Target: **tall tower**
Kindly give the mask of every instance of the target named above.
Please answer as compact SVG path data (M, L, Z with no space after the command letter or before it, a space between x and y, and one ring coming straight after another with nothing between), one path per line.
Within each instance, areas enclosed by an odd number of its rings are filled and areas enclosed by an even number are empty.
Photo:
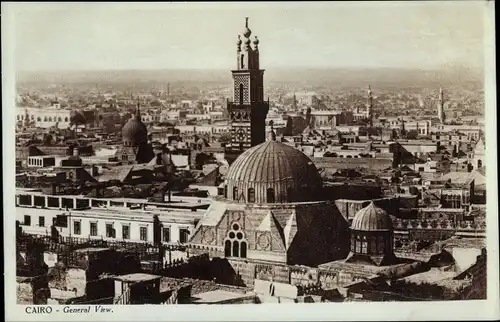
M369 84L367 95L368 93L367 101L366 118L368 119L370 127L371 126L373 125L373 99L371 90L371 86Z
M438 117L440 121L441 125L442 124L445 122L444 103L444 95L443 90L441 87L440 89L438 103Z
M229 146L229 153L238 154L251 147L264 142L266 138L265 126L265 122L269 107L269 102L264 100L263 78L264 70L260 69L259 62L259 40L255 36L252 41L250 38L252 33L248 26L248 18L247 16L245 27L241 35L238 35L236 56L237 56L236 70L232 70L233 82L233 100L228 103L228 111L231 122L231 142Z

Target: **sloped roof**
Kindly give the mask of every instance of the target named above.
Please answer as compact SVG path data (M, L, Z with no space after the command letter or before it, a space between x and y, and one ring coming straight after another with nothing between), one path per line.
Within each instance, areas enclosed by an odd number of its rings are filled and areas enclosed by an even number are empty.
M42 156L47 154L45 153L38 148L39 147L33 146L29 146L28 151L28 155L31 156Z
M219 167L218 167L213 170L213 171L201 178L201 179L197 184L201 185L212 186L216 186L218 185L219 173Z

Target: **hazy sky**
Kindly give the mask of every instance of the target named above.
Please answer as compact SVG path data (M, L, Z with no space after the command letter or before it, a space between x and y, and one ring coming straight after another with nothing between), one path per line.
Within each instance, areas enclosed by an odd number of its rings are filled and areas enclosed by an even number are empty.
M8 8L15 10L14 21L16 68L22 70L142 69L192 68L201 69L209 68L224 69L234 68L237 34L243 30L245 16L249 16L250 29L260 38L261 64L263 68L284 67L388 67L433 68L448 64L481 67L483 62L483 17L485 5L483 1L466 1L458 2L445 1L441 2L397 3L261 3L133 4L121 3L23 4Z

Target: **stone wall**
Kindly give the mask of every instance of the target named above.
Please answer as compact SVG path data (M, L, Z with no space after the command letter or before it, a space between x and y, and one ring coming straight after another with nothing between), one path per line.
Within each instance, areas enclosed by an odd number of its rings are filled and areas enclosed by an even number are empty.
M17 277L17 304L31 304L42 305L47 304L47 301L50 297L50 290L48 284L48 280L46 275L39 275L41 276L29 277L30 278L22 277Z
M316 285L326 290L331 289L348 284L366 277L366 272L361 272L314 268L303 266L293 266L281 264L254 263L243 260L235 259L228 260L228 262L236 273L247 286L253 286L255 279L270 281L304 287L309 287Z

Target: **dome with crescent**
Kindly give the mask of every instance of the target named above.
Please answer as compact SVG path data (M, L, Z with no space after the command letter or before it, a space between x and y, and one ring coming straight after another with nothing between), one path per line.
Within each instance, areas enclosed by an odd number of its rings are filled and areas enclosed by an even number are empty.
M303 153L292 147L276 141L268 141L249 149L240 155L229 168L226 178L224 196L230 200L242 203L282 203L315 201L321 195L322 181L317 169L311 160Z
M140 117L140 113L138 108L137 113L127 121L122 130L122 136L123 142L125 146L139 146L148 142L148 136L147 129Z

